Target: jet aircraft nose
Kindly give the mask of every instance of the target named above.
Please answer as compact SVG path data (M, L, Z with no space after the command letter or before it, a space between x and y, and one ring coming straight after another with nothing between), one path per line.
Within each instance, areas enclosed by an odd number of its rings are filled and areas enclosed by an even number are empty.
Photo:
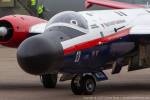
M58 63L60 66L60 63L62 60L63 51L61 46L60 43L56 43L58 42L53 39L47 38L47 36L39 35L35 36L33 36L25 40L19 47L17 51L17 59L19 64L22 69L28 73L32 74L39 75L43 73L50 72L48 71L52 72L58 70Z

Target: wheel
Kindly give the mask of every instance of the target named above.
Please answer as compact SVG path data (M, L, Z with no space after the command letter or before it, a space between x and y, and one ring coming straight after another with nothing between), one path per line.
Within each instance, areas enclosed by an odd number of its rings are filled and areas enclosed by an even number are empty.
M43 87L48 88L55 88L57 83L57 74L45 74L40 76L42 84L43 84Z
M82 77L78 75L74 76L71 82L71 86L72 92L76 95L81 95L83 92L83 80L81 79Z
M96 83L94 78L92 76L86 75L88 76L83 77L84 87L83 85L83 90L85 95L92 95L93 93L94 92L95 92Z
M71 82L71 86L72 92L76 95L81 95L82 94L89 95L93 94L93 93L95 90L96 84L95 79L91 76L87 75L85 76L81 76L77 75L74 77L73 78Z

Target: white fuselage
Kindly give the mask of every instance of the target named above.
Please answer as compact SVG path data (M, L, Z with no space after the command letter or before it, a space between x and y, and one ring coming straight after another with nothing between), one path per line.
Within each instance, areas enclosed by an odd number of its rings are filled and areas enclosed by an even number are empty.
M103 37L105 37L113 34L116 33L115 29L120 29L117 31L125 30L123 29L131 28L135 26L144 25L150 25L150 9L146 9L142 8L144 9L132 9L114 10L105 10L89 11L85 11L77 12L81 15L87 20L88 26L89 29L87 31L89 32L84 35L71 39L67 40L62 42L63 48L66 49L72 46L76 45L89 41L100 38L102 38L102 35L103 34Z
M54 24L49 22L47 23L42 23L31 27L30 32L33 33L43 33L45 29L56 26L64 26L68 27L73 28L82 32L86 34L61 42L62 45L64 50L77 45L80 44L102 38L102 37L106 37L116 33L117 32L127 29L135 27L142 27L147 25L148 27L150 24L150 9L142 8L139 9L130 9L112 10L103 10L87 11L75 12L78 13L80 15L87 21L88 29L84 29L70 23L54 23ZM63 12L62 12L54 16L55 17L62 14L66 12L67 11ZM122 36L116 35L115 38L119 38ZM130 31L136 31L136 28ZM99 44L101 44L100 42Z

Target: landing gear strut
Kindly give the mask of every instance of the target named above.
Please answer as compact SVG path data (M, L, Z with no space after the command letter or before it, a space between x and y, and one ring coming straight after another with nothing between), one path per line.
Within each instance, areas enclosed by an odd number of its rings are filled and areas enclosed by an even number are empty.
M55 88L57 83L57 74L45 74L40 76L42 84L43 84L43 87L48 88Z
M71 86L72 92L76 95L81 95L82 94L89 95L93 94L94 90L95 92L96 83L95 78L91 75L84 75L86 76L80 75L75 75L72 80L71 82Z

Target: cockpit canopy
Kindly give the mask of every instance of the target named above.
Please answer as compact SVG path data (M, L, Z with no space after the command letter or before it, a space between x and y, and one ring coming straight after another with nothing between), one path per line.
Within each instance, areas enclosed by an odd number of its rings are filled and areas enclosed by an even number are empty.
M88 27L86 19L78 13L73 11L64 11L66 12L62 12L58 14L51 18L52 19L48 22L47 26L48 26L54 23L66 23L70 24L75 25L81 28L88 29Z
M46 27L46 31L48 29L52 31L52 30L59 31L63 33L69 37L70 38L74 38L85 34L88 33L88 25L86 20L83 16L76 12L72 11L64 11L66 12L62 12L58 14L51 18Z

